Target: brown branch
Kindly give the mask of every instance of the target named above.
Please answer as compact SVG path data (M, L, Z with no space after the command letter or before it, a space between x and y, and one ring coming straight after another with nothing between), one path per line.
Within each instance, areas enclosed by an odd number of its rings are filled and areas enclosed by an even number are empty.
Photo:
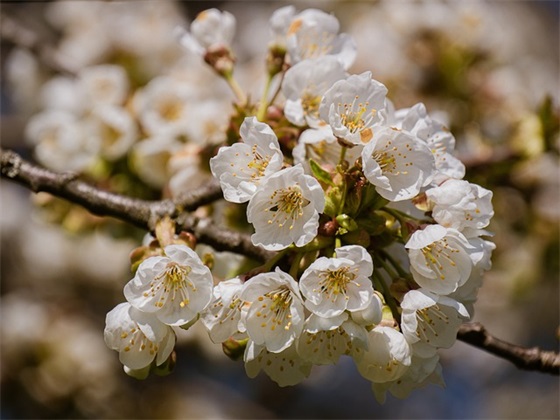
M490 335L486 329L479 323L472 323L470 324L463 324L460 328L457 337L458 339L511 362L519 369L527 370L531 370L558 375L560 374L560 354L553 351L544 351L536 347L530 348L521 347L501 340Z
M217 251L229 251L239 253L263 262L270 258L271 253L253 245L247 236L240 233L216 228L209 219L195 217L191 215L185 217L185 213L222 198L222 192L218 183L214 180L201 188L185 193L173 200L150 201L132 198L104 191L78 179L76 174L68 173L57 173L30 163L13 151L0 150L0 176L16 182L35 192L47 192L81 206L94 214L113 217L143 229L153 231L158 220L165 216L176 218L181 215L178 225L180 229L193 232L200 242L213 246Z
M167 215L175 219L180 229L191 231L201 243L210 245L219 251L232 251L264 262L272 257L273 253L254 246L247 235L216 227L210 219L197 217L187 213L203 205L208 204L222 197L220 187L215 181L202 188L183 195L175 200L150 201L131 198L103 191L77 179L77 175L56 173L26 161L13 151L4 151L0 149L0 176L16 182L35 192L44 191L78 204L95 214L115 217L123 221L148 230L153 230L156 221ZM531 370L560 375L560 354L550 351L543 351L537 348L525 348L508 343L491 336L482 325L475 323L462 325L457 335L458 339L513 363L520 369Z

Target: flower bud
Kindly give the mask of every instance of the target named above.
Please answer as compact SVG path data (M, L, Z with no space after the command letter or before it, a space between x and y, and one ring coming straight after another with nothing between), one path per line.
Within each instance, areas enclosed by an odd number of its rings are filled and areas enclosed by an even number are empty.
M248 338L243 339L239 340L236 340L230 337L229 339L222 343L222 348L226 356L235 361L242 359L248 342Z

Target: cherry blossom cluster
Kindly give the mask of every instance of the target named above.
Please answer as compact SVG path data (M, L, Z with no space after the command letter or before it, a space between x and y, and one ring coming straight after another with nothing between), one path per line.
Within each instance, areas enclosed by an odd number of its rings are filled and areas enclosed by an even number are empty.
M357 53L353 38L340 32L336 17L314 8L298 12L291 6L277 10L269 20L273 38L269 46L268 75L279 87L272 99L265 93L260 104L246 104L237 116L241 122L235 139L217 148L209 163L211 173L219 182L228 206L240 206L245 213L252 243L274 253L268 262L219 280L188 243L161 244L157 255L147 255L136 268L134 278L123 288L126 301L108 313L105 336L108 346L118 351L126 371L140 378L170 362L175 341L175 326L187 329L200 319L213 343L221 343L228 354L241 350L247 373L252 378L262 371L281 386L297 384L309 375L313 365L335 364L343 356L352 358L360 374L371 382L374 394L382 402L387 391L400 398L429 383L443 384L438 349L453 346L459 326L473 316L473 306L494 246L485 230L492 216L492 192L465 180L465 166L454 155L455 138L441 122L431 118L423 104L397 110L387 96L387 88L369 73L348 74ZM230 47L235 33L235 17L212 8L199 15L188 30L177 30L182 45L203 58L241 97L233 80L235 57ZM295 135L289 140L276 134L288 127Z

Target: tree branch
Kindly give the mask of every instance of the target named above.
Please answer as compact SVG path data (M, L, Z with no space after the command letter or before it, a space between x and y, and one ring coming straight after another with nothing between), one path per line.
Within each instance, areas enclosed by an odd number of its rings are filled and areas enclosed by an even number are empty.
M14 152L0 149L1 177L17 182L34 192L47 192L81 206L96 215L113 217L146 230L153 231L158 220L165 216L173 218L181 217L177 222L180 229L193 232L199 241L212 246L219 251L228 251L242 254L260 261L265 261L271 257L272 253L254 246L246 235L237 232L219 229L208 219L183 214L222 198L222 191L217 181L212 181L203 187L183 194L173 200L150 201L132 198L100 190L77 178L77 174L67 173L57 173L30 163Z
M501 340L490 335L486 329L479 323L472 323L470 324L463 324L460 328L457 337L458 339L511 362L520 369L527 370L531 370L558 375L560 374L560 354L553 351L544 351L536 347L530 348L521 347Z
M247 235L224 229L217 228L210 219L197 217L188 213L203 205L208 204L222 197L221 190L216 180L202 188L189 192L174 200L151 201L136 199L100 190L78 179L76 174L60 174L37 166L21 158L16 152L0 150L0 176L14 181L35 192L44 191L82 206L94 214L113 217L147 230L153 230L156 221L167 215L175 219L179 228L193 233L201 243L207 244L219 251L229 251L239 253L263 262L271 258L273 253L254 246ZM511 362L521 369L537 371L560 375L560 354L550 351L543 351L537 348L525 348L508 343L491 336L480 323L462 324L457 335L458 339Z

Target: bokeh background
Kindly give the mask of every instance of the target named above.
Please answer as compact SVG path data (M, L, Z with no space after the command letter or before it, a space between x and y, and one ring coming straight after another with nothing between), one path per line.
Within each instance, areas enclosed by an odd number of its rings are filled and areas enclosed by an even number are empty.
M375 401L368 382L359 376L350 359L342 358L337 366L315 367L311 377L296 387L279 388L263 374L253 380L246 377L242 363L229 360L198 325L179 337L176 369L170 376L139 381L124 375L116 353L105 347L103 336L105 314L122 300L122 287L130 278L128 253L140 243L144 234L113 221L101 220L71 206L42 195L32 197L25 189L3 180L0 185L1 271L0 321L1 343L1 418L13 418L469 418L559 418L559 377L519 370L510 363L458 341L452 349L441 351L445 389L433 386L416 391L404 402L390 396L383 406ZM519 345L558 351L560 182L559 175L559 3L555 1L380 1L362 2L342 1L292 2L300 11L311 6L334 12L340 21L342 31L352 34L358 45L358 58L350 71L356 73L368 70L389 88L389 95L398 109L423 101L430 113L446 121L456 138L458 156L467 164L467 179L493 191L495 216L489 228L497 247L477 303L475 321L482 322L493 335ZM215 6L235 14L238 23L234 47L238 60L237 76L243 88L257 98L264 80L263 61L269 37L268 18L276 8L290 3L266 1L178 2L156 0L120 2L2 3L0 13L22 23L55 51L67 66L78 69L111 61L137 71L131 77L138 86L172 71L200 72L200 63L182 62L185 54L171 34L176 25L186 26L201 10ZM13 149L32 159L34 153L24 134L27 121L47 104L43 86L55 73L35 55L3 38L1 46L1 147ZM224 88L214 79L219 94Z

